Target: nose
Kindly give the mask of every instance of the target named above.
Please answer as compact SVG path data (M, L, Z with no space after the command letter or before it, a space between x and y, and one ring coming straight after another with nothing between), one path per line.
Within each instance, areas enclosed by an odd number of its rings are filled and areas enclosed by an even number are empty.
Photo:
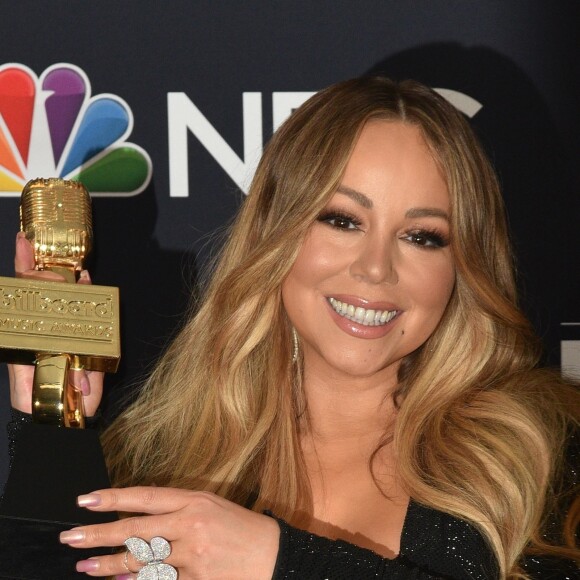
M399 280L396 265L396 246L389 242L382 239L369 237L365 244L361 244L356 255L351 264L350 268L350 272L353 277L358 280L373 284L379 284L384 283L392 285L396 285Z

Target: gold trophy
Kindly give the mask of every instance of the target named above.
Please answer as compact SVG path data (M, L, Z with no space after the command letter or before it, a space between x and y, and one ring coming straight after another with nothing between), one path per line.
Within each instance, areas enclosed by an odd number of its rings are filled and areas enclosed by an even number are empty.
M83 369L115 372L120 358L119 317L119 298L117 288L74 284L92 244L92 223L90 198L82 183L53 178L31 180L23 190L21 201L21 229L34 247L36 269L56 271L65 277L67 283L0 277L0 359L6 362L35 364L32 407L33 422L20 425L16 448L0 507L0 577L25 579L84 578L85 574L75 573L75 560L97 555L101 550L89 549L78 551L60 545L57 539L59 533L74 526L115 521L116 514L91 512L78 507L75 500L78 495L110 486L97 429L85 429L81 394L69 382L69 369Z
M34 247L35 261L37 270L50 270L64 276L66 283L0 277L0 357L7 362L35 363L32 412L34 422L67 427L85 427L81 393L69 384L69 369L83 369L116 372L120 358L119 301L118 289L113 287L74 284L92 245L92 216L90 195L81 183L53 178L33 180L27 183L22 193L20 209L21 229Z

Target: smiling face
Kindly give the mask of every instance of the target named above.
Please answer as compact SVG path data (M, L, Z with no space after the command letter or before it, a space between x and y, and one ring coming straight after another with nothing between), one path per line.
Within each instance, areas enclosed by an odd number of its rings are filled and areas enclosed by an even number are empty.
M439 323L453 290L455 275L453 259L449 245L449 197L445 181L426 144L418 127L400 122L373 120L364 126L350 158L340 185L308 232L297 259L282 286L283 303L290 319L301 338L305 367L309 371L369 378L378 374L393 377L402 359L424 343Z

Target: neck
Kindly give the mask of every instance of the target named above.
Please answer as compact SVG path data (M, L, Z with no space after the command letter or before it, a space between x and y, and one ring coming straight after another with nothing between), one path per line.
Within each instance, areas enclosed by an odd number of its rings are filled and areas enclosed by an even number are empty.
M328 369L319 369L316 364L311 364L305 359L304 388L308 409L308 417L304 426L306 432L315 442L343 444L349 440L360 442L368 439L370 445L374 445L393 421L396 412L393 401L392 395L397 385L397 367L390 368L367 377L357 377Z

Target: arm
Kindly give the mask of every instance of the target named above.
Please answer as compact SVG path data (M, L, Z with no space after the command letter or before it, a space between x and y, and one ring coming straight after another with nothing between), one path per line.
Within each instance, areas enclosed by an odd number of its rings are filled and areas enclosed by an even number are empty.
M418 554L401 555L393 560L386 559L370 551L340 540L329 540L292 527L282 520L254 512L210 493L157 487L137 487L121 489L103 489L80 498L81 505L93 511L119 511L142 515L111 523L78 527L61 534L61 541L75 548L120 547L128 537L137 536L147 541L160 535L172 544L172 552L163 562L178 569L180 580L199 578L230 578L234 580L290 580L294 578L302 580L354 580L372 578L394 580L434 580L441 577L450 580L490 580L498 576L485 573L484 559L479 565L480 574L472 574L469 567L458 564L454 555L440 553L438 535L447 535L448 531L429 528L438 519L422 522L433 541L421 560ZM97 577L126 573L123 553L79 562L77 569ZM465 543L468 551L472 545L467 537ZM489 559L490 550L484 552ZM130 560L135 569L139 566Z

